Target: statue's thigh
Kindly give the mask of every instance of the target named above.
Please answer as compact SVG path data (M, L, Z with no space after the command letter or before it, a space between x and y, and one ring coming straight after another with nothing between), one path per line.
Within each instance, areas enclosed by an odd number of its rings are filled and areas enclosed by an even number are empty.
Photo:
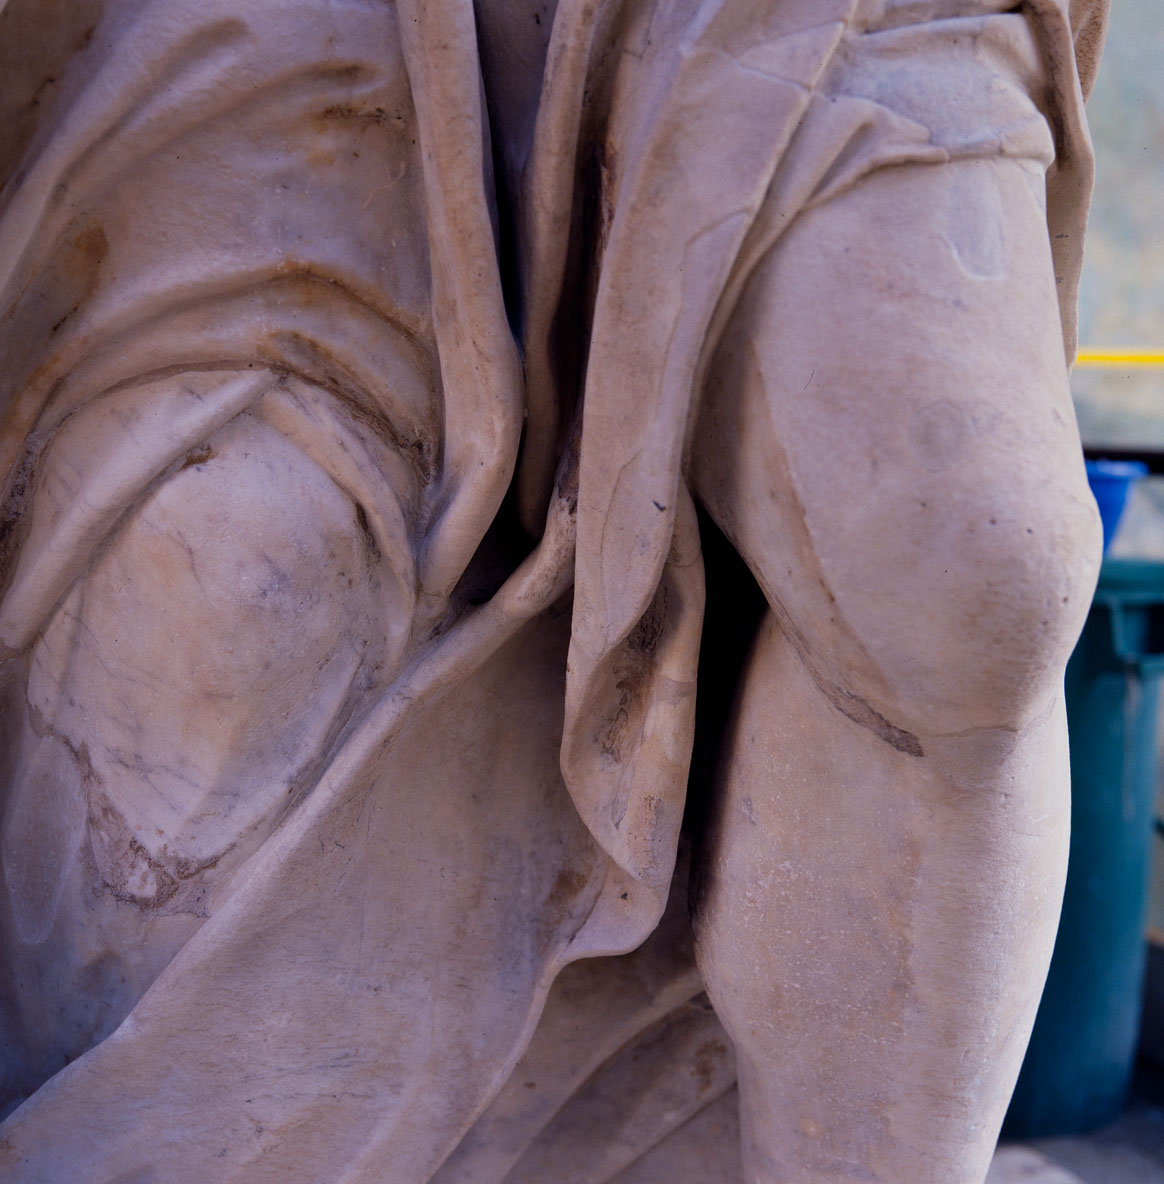
M886 722L911 733L1017 724L1046 699L1060 676L1088 601L1098 550L1098 520L1086 485L1071 402L1045 214L1043 171L1035 162L999 158L889 168L870 174L840 197L804 211L753 273L714 360L693 445L691 475L695 493L743 555L822 691L857 722Z

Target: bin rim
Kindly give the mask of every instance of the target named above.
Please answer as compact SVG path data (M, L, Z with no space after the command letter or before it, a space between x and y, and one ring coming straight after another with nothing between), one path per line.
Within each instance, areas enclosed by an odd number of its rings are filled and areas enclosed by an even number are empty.
M1110 618L1110 641L1115 656L1142 681L1156 681L1164 676L1164 653L1155 647L1148 650L1130 643L1130 637L1136 636L1130 620L1144 610L1164 606L1164 561L1144 559L1110 559L1103 562L1092 606L1106 609Z
M1094 600L1107 604L1118 602L1133 604L1164 603L1164 560L1133 558L1110 558L1103 561Z

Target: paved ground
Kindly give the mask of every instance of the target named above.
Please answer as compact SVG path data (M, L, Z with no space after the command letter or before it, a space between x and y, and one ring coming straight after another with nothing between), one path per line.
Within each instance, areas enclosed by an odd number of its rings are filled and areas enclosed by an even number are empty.
M1002 1145L997 1155L986 1184L1164 1184L1164 1073L1140 1074L1132 1101L1119 1121L1086 1136L1042 1140L1031 1144Z

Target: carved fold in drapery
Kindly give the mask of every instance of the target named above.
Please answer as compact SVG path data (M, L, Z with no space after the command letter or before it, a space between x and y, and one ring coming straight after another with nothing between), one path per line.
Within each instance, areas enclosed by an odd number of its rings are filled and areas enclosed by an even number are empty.
M416 611L402 665L349 722L315 783L215 899L213 910L114 1033L50 1079L5 1125L4 1165L14 1180L35 1180L83 1161L112 1176L138 1168L166 1179L322 1178L428 1180L497 1093L528 1043L553 976L570 960L633 949L656 927L671 884L690 753L703 588L698 536L682 466L707 363L745 278L795 214L885 165L982 152L957 126L934 128L876 92L876 54L927 36L951 76L962 66L957 47L926 23L999 13L1000 5L781 0L758 18L734 3L561 3L554 21L539 98L517 105L530 147L507 157L505 110L478 64L478 35L497 15L466 0L247 4L113 1L71 64L70 99L38 128L4 192L0 226L5 362L0 371L2 469L11 522L4 559L10 648L25 647L127 505L179 463L196 436L153 431L140 479L95 502L84 528L28 509L47 496L51 450L95 403L188 372L221 375L224 415L250 409L303 449L356 502L375 465L345 478L339 439L369 421L401 466L370 525L381 545L414 550ZM1065 309L1071 305L1089 163L1065 5L1032 0L1018 56L997 55L1019 118L997 150L1046 156L1046 127L1019 98L1040 61L1051 74L1058 158L1048 197ZM520 511L538 545L507 581L460 601L474 558L512 483ZM499 752L495 764L469 756L453 793L443 781L432 738L446 751ZM65 541L56 568L28 562L42 537ZM337 410L333 441L324 414L314 422L304 387ZM519 263L503 280L497 241L512 243ZM493 164L498 161L511 205L494 208ZM1096 25L1077 17L1088 46Z

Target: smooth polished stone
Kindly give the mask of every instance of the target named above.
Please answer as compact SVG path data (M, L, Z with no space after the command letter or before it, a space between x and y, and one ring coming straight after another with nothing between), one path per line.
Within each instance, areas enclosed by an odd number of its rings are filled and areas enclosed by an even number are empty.
M1096 579L1100 538L1066 385L1091 162L1082 102L1102 44L1103 0L479 0L0 0L0 1048L0 1174L6 1180L632 1184L655 1182L982 1184L1033 1018L1056 924L1066 847L1067 770L1060 680Z

